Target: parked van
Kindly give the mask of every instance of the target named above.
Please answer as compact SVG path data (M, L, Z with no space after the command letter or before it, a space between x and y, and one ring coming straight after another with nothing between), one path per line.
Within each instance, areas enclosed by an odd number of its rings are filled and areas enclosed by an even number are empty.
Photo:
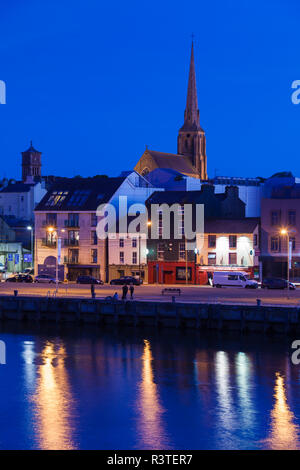
M259 287L257 281L249 279L249 273L245 272L223 272L219 271L213 273L213 287L220 287L224 286L229 287L255 288Z

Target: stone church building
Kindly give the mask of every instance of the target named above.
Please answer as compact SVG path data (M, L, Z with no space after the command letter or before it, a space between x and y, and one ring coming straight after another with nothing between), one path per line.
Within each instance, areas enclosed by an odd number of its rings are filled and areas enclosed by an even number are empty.
M207 171L206 140L205 133L200 125L200 121L197 96L196 80L194 56L194 48L192 44L186 106L183 125L179 130L177 142L177 154L165 153L146 149L134 169L140 174L145 176L153 170L157 168L166 168L174 170L184 175L189 176L203 180L207 180Z

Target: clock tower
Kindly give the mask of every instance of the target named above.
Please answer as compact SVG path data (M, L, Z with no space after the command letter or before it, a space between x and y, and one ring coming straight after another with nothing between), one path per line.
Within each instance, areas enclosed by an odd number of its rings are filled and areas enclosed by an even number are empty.
M31 141L29 149L22 153L22 179L24 183L26 181L27 177L31 177L33 179L41 179L41 152L40 152L34 148Z

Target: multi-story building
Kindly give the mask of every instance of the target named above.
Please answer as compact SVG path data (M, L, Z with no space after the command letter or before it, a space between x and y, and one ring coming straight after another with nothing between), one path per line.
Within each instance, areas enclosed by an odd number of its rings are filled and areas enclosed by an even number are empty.
M116 241L119 237L117 226L120 208L120 203L127 214L128 207L134 204L142 204L136 208L141 211L144 202L155 189L142 177L135 172L130 172L123 176L114 178L104 177L64 179L56 182L42 200L35 210L35 269L37 273L47 273L55 276L57 259L61 262L58 263L59 278L74 281L79 275L88 274L107 281L116 275L120 276L119 268L130 270L138 270L139 265L144 264L141 257L132 253L128 254L127 243L121 251L120 240L116 248ZM105 238L98 238L97 227L98 223L102 218L97 215L97 209L101 204L105 208L108 203L113 207L116 215L116 222L115 229ZM120 263L121 256L120 251L124 253L124 262ZM127 235L121 233L120 237Z
M285 177L281 178L276 178L272 179L266 187L261 207L261 250L260 257L262 273L263 277L271 276L287 278L288 258L290 256L290 277L296 280L300 280L300 184ZM288 249L288 240L291 243Z
M153 204L166 204L169 208L175 203L179 204L179 217L171 213L170 219L170 236L166 239L163 234L164 219L159 212L158 227L158 236L155 240L149 235L147 244L148 260L148 275L149 283L182 283L189 282L198 284L207 282L208 277L214 270L244 270L254 274L254 269L259 264L255 254L255 250L259 243L259 218L245 218L245 203L238 198L238 187L227 187L224 193L215 194L213 185L203 185L201 191L168 191L161 193L154 193L147 201L149 213ZM204 205L204 223L201 231L196 231L195 238L193 244L185 238L184 225L184 213L186 204L191 204L193 208L193 216L192 225L195 225L196 204ZM178 229L177 224L180 224L179 231L181 238L174 234ZM148 232L152 231L152 222Z

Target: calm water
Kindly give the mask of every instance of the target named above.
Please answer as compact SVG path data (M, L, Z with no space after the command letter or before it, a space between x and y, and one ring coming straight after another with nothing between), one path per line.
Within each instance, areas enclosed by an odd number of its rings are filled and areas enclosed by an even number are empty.
M300 366L293 366L290 361L290 342L279 337L275 339L227 337L216 334L182 333L170 330L162 332L128 329L119 330L35 328L12 324L1 326L0 339L7 343L7 365L0 365L1 386L0 391L0 449L223 449L300 448Z

